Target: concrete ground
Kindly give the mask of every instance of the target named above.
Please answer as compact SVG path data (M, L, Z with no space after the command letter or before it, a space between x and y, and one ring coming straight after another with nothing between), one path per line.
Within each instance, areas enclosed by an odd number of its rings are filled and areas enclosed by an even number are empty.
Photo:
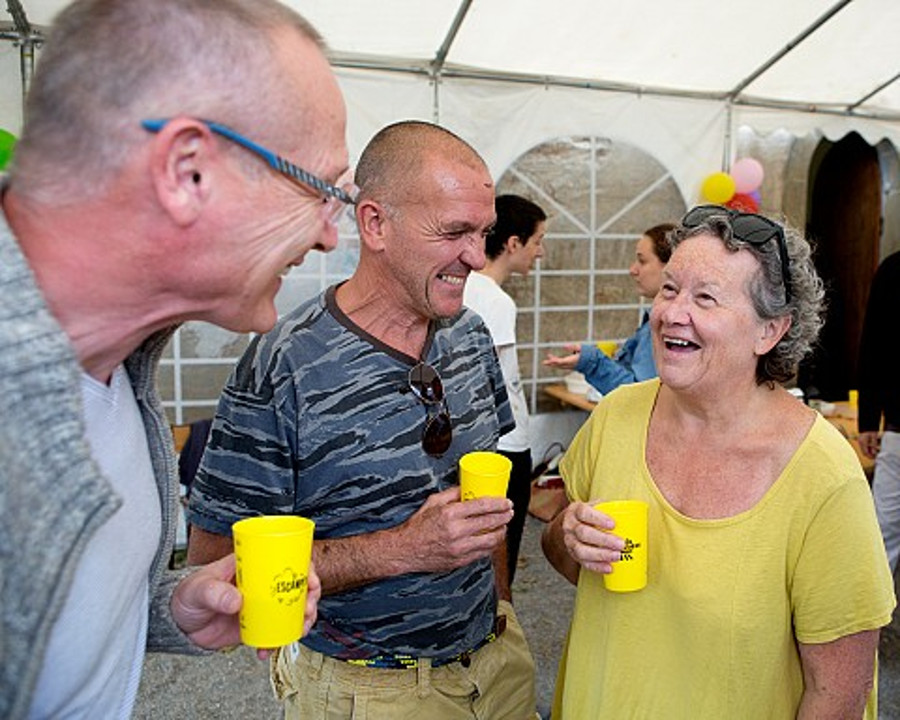
M280 706L273 699L268 681L267 664L258 661L253 651L242 648L232 653L196 658L153 654L147 658L134 717L138 720L243 720L247 718L280 718ZM557 665L572 607L575 589L554 572L540 552L539 537L544 523L530 516L527 521L514 588L514 603L535 657L537 676L538 708L543 718L548 719ZM900 613L896 613L894 622L882 632L879 679L879 720L900 720Z

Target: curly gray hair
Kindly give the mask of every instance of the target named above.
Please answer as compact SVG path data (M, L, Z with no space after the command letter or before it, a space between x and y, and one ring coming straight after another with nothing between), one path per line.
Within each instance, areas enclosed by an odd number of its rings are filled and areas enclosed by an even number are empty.
M777 223L783 230L788 257L789 292L784 286L779 245L776 241L753 244L734 236L731 219L736 216L736 212L723 207L721 215L715 213L688 227L682 223L669 233L669 242L673 250L686 239L699 235L709 235L719 238L730 251L746 250L756 258L761 268L751 281L748 290L752 303L759 319L771 319L790 314L791 322L786 333L770 351L758 360L756 375L758 384L789 381L796 373L798 364L812 349L824 322L824 285L813 264L811 246L799 231L783 223Z

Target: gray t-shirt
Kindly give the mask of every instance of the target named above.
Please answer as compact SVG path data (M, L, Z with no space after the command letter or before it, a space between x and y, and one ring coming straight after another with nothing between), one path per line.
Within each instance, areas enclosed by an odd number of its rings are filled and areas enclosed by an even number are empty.
M458 483L457 463L464 452L495 449L499 436L514 427L506 393L490 334L477 316L466 309L456 318L433 322L423 357L440 374L453 429L453 442L441 458L430 456L422 449L422 433L427 418L433 413L409 389L407 375L418 360L388 347L354 325L337 307L332 288L284 317L270 333L253 341L229 380L220 401L209 444L191 492L189 521L208 531L227 535L234 520L260 514L299 514L316 521L316 539L346 537L398 526L419 509L430 495ZM454 571L438 574L404 574L320 599L318 622L303 642L317 652L344 659L364 659L386 654L444 658L472 648L490 631L496 605L493 570L487 558Z

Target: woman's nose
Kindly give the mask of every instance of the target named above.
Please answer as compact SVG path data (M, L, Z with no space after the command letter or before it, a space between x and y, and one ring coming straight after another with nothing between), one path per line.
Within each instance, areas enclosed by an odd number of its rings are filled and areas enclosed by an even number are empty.
M676 295L664 298L662 294L658 294L655 301L657 305L658 315L665 324L686 324L690 322L690 315L688 299L684 293L677 293Z

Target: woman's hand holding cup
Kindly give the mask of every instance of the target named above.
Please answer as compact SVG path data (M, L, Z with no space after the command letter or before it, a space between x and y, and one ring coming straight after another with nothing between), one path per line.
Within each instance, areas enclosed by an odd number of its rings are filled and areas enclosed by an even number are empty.
M610 532L614 527L614 521L608 515L595 509L591 504L580 502L572 502L565 509L562 523L563 539L568 553L578 564L588 570L601 573L609 573L613 571L612 563L618 561L625 546L625 540Z

